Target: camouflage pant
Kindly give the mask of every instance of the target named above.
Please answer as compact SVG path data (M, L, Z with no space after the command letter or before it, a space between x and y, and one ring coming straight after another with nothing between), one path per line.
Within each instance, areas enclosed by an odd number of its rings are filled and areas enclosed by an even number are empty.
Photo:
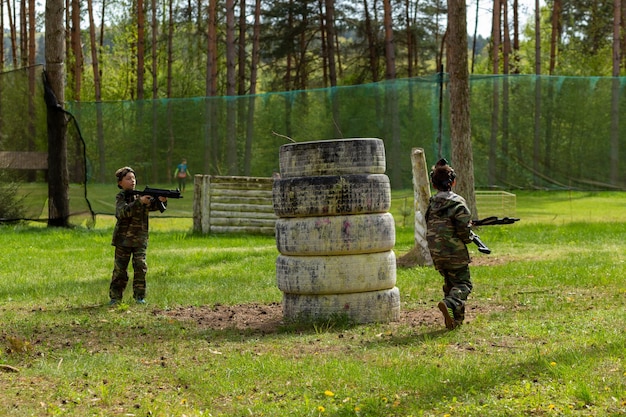
M113 272L109 292L111 300L121 300L129 279L128 276L128 267L132 255L133 273L134 271L133 282L133 296L136 300L145 298L146 288L146 275L148 267L146 261L146 247L136 247L138 248L117 246L115 249L115 259Z
M444 301L447 306L453 309L454 313L454 319L458 321L464 320L465 316L465 302L472 290L473 286L471 281L469 267L467 266L457 269L438 270L444 278L444 283L443 287L444 297Z

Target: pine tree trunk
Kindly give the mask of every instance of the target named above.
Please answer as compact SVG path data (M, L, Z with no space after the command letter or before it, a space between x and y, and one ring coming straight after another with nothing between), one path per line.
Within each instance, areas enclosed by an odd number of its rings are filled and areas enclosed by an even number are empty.
M9 18L10 36L13 65L13 69L18 67L17 59L18 55L17 48L17 37L16 30L15 15L12 11L11 6L9 1L7 1L7 14Z
M467 40L466 5L465 0L448 0L448 31L447 39L450 104L450 127L452 155L452 162L458 175L456 191L465 198L474 218L478 216L475 199L474 184L473 157L471 139L468 59Z
M35 101L36 73L34 65L35 65L36 42L35 35L35 28L36 24L35 19L35 0L28 0L28 34L27 38L28 50L27 62L29 67L28 75L29 83L28 87L29 89L28 105L29 110L28 127L28 150L35 150L35 139L37 136L37 127L35 123L36 118ZM35 181L36 177L36 173L34 171L30 171L27 175L29 181Z
M556 59L558 51L558 47L560 39L561 21L561 8L562 10L561 0L554 0L553 8L552 13L551 30L550 53L549 71L549 75L554 75L554 72L556 64Z
M492 95L491 129L490 132L490 143L488 155L488 185L493 186L496 182L496 178L497 168L496 163L497 157L496 153L497 145L497 140L499 132L500 110L500 91L499 78L494 77L492 81L493 90ZM492 19L492 71L494 75L500 73L500 59L502 18L502 4L500 0L494 0L494 5Z
M73 88L73 98L76 102L81 100L81 88L82 76L83 60L81 40L80 19L81 21L80 10L80 0L71 0L71 19L70 42L73 59L73 64L71 70L74 83Z
M206 88L206 96L212 97L217 95L217 4L218 0L209 0L207 30L207 51ZM217 112L213 100L206 100L205 112L205 116L208 126L205 133L205 140L204 171L207 175L213 173L212 166L217 167L218 163L218 155L220 155L219 143L217 139Z
M137 100L144 100L144 85L145 51L145 15L144 0L137 0Z
M626 1L621 0L621 17L620 21L621 33L622 34L620 43L621 45L621 56L620 56L622 68L626 70Z
M155 183L160 181L159 175L161 168L159 162L159 147L158 140L159 136L158 119L158 92L158 76L157 53L158 23L156 5L156 0L151 0L150 4L151 12L151 60L152 84L151 88L152 94L152 159L152 181ZM167 164L165 171L168 179L171 178L170 169L171 164Z
M174 26L173 17L173 0L167 0L167 50L166 54L167 58L166 69L166 97L171 99L172 91L172 75L173 53L173 42L172 42ZM166 110L168 139L168 150L166 160L168 168L168 179L172 180L172 174L169 167L173 166L172 152L175 146L175 142L174 125L172 119L172 104L171 100L167 100Z
M166 97L170 99L172 94L173 60L173 35L174 31L173 0L168 0L168 25L167 48L167 74ZM208 63L208 57L207 60ZM207 67L208 70L208 64Z
M4 1L0 0L0 43L3 47L1 48L0 49L0 71L1 73L4 69L4 62L5 56L4 49L4 34L5 30L4 23Z
M94 16L93 9L93 0L87 0L89 24L90 46L92 66L94 81L94 93L96 104L96 132L98 148L99 162L98 180L103 183L106 179L105 160L104 129L101 99L101 79L99 65L98 43L96 37Z
M238 62L237 93L240 97L246 94L246 85L245 81L246 71L246 30L247 26L246 21L246 0L239 0L239 25L238 32L239 30L238 43Z
M334 0L325 0L325 17L326 23L327 45L327 54L330 86L333 87L337 86L337 72L335 58L336 54L335 49L335 32L334 17L335 13L334 4Z
M494 3L492 19L492 74L499 74L499 66L501 30L501 5L500 0L494 0Z
M475 20L474 25L473 39L472 46L471 70L472 75L474 73L475 61L476 49L477 37L477 33L480 9L479 4L480 6L480 1L476 0Z
M385 45L386 79L391 80L396 78L395 58L394 43L392 20L392 15L391 0L383 0L384 6L384 18L385 40Z
M502 135L500 147L501 156L508 156L509 130L509 77L507 77L510 71L511 65L510 61L511 57L511 42L508 17L509 9L508 2L504 1L502 4L503 10L503 73L505 76L502 80L502 116L501 120L502 128ZM506 182L508 167L508 158L504 157L501 164L495 163L499 174L495 179Z
M47 118L48 140L48 207L48 226L69 227L69 207L67 157L66 123L65 114L57 109L48 107ZM64 0L47 0L45 8L45 51L47 80L52 91L56 96L59 105L62 106L64 102L64 69L65 49L64 8Z
M621 40L620 33L622 13L621 0L614 0L613 55L613 70L611 110L611 143L610 166L610 177L612 185L617 185L619 181L619 144L620 140L619 135L620 86L620 82L619 78L620 72L621 53L620 42Z
M217 4L218 0L209 0L207 31L207 60L206 83L206 96L217 96L217 15L216 17L217 9Z
M252 43L250 81L250 95L248 101L246 132L246 140L244 162L244 175L248 176L250 175L252 155L252 142L254 134L254 123L255 101L256 88L258 69L258 65L260 49L260 42L261 0L255 0L253 36Z
M21 1L20 4L20 61L22 66L25 67L28 65L28 37L26 36L27 32L27 13L26 9L27 1Z
M235 29L234 0L226 0L226 76L227 80L226 91L227 96L235 96L236 90L236 52ZM237 156L236 119L236 109L234 100L229 100L227 104L227 171L228 175L238 175Z
M4 46L4 34L5 29L4 24L4 1L0 0L0 43ZM4 51L4 47L0 49L0 72L4 71L4 60L5 56ZM4 120L3 116L2 105L2 100L0 100L0 131L3 131ZM0 97L4 96L3 95L3 83L0 83Z
M519 29L519 7L518 0L513 0L513 40L512 51L514 63L510 73L519 74L520 68L520 52Z
M379 81L378 59L376 50L377 50L376 43L377 45L376 39L369 11L367 0L363 0L365 23L365 29L368 45L368 49L370 65L370 68L372 76L372 81L375 82Z
M539 0L535 0L535 74L537 75L535 85L535 96L534 133L533 156L534 183L538 186L539 176L538 177L539 170L539 159L541 130L541 92L542 88L540 74L541 76L541 42L540 7Z

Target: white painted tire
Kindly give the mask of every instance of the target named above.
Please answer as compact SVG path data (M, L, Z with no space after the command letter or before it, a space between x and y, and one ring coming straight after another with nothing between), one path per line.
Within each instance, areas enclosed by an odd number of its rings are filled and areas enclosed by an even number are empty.
M356 323L385 323L399 320L400 312L400 295L398 287L386 290L347 294L311 295L305 295L284 293L282 301L284 319L288 321L315 321L336 318L340 318L344 315Z
M366 292L390 289L396 285L396 258L393 251L387 251L378 253L336 256L291 256L279 255L276 261L276 275L278 288L284 293L297 294L336 294Z
M395 227L393 217L390 213L369 214L290 218L278 218L275 228L277 249L282 255L305 256L328 255L344 255L383 252L393 249L395 242Z
M279 150L279 164L281 177L285 178L290 177L329 175L358 174L385 174L386 164L384 142L377 138L354 138L352 139L340 139L293 143L282 145Z
M391 189L389 179L386 174L356 174L339 176L335 175L327 176L297 177L276 180L273 184L273 204L275 214L279 217L321 216L328 215L378 213L383 213L389 211L391 204Z

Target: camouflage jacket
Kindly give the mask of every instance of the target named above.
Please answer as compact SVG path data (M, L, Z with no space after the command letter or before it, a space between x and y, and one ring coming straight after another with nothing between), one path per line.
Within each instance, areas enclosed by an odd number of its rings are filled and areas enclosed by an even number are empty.
M114 229L112 243L113 246L135 247L147 247L148 243L149 219L149 211L156 211L157 207L155 202L148 206L141 203L138 196L126 191L120 191L116 197L116 214L117 221Z
M430 252L436 269L455 269L466 265L471 262L466 244L471 243L469 224L471 220L471 214L464 198L451 191L440 191L430 199L426 214L427 232L426 236Z

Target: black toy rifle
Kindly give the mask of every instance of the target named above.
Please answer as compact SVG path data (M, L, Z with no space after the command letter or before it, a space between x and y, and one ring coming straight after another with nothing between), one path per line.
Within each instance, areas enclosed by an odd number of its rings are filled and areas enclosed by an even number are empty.
M471 226L485 226L498 225L511 224L516 222L520 220L519 218L511 218L509 217L499 218L495 216L491 216L480 220L472 221ZM470 237L473 243L477 245L479 252L487 254L491 254L491 251L481 240L479 236L472 231L470 231Z
M162 213L166 210L166 206L157 197L162 197L179 199L183 197L178 189L172 190L153 188L147 186L142 190L134 190L133 193L134 194L142 196L147 195L151 196L153 199L157 201L157 206L160 212Z
M470 237L472 241L478 248L479 252L487 254L491 254L491 251L482 241L479 236L472 231L470 231Z
M507 217L499 218L495 216L493 216L478 220L472 221L472 226L483 226L498 225L511 224L516 222L520 220L519 218L513 218Z

